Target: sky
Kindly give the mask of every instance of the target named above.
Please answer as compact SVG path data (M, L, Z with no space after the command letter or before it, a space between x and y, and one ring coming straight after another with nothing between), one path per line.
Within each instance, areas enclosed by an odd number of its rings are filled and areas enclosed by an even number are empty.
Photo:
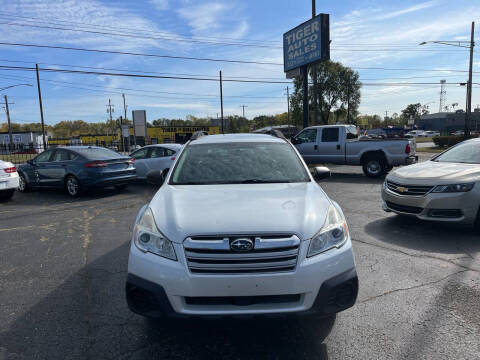
M37 62L40 68L118 72L217 79L221 69L224 80L241 79L276 81L282 83L243 83L224 81L224 115L242 115L241 105L245 105L245 115L250 119L257 115L282 113L287 110L286 87L290 86L283 71L282 34L311 17L311 0L231 0L227 1L167 0L107 1L93 0L3 0L0 12L0 42L70 47L145 54L261 62L270 64L249 64L165 58L4 45L0 46L0 88L25 83L33 86L17 86L0 92L8 97L12 121L21 123L40 122L35 72L7 69L2 66L34 67ZM458 84L468 79L468 49L434 44L418 45L424 41L469 41L471 22L480 20L480 0L383 1L359 0L317 0L317 13L330 13L331 35L331 58L359 72L362 83L360 113L381 115L398 113L410 103L428 104L430 112L437 112L439 107L440 79L446 79L446 105L458 103L457 109L465 109L465 87ZM114 106L114 118L123 114L123 92L128 106L127 114L130 119L132 110L146 110L149 121L159 118L184 118L188 115L200 117L218 117L220 112L219 83L214 81L117 77L40 71L45 122L52 125L63 120L106 121L109 98ZM478 45L474 54L473 107L480 103L480 51ZM475 39L480 46L480 28ZM0 123L7 119L2 111Z

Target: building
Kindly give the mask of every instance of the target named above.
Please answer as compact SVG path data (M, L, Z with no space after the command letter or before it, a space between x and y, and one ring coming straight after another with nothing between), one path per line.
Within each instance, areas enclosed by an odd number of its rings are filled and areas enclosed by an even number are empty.
M417 120L414 121L417 128L425 130L430 130L439 131L443 133L449 133L458 130L464 130L465 124L465 117L466 113L462 110L458 110L457 112L445 112L423 115ZM471 114L470 126L470 130L475 130L480 129L480 108L476 108Z
M33 149L38 150L44 150L42 132L21 131L23 132L13 132L12 134L13 146L9 146L10 142L10 136L8 132L0 132L0 151L7 151L8 147L12 151L20 151Z

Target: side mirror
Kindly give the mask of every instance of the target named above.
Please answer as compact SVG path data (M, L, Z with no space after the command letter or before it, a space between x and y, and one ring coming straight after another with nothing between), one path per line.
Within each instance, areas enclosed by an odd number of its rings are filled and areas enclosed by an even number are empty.
M321 167L316 167L314 168L312 173L313 177L316 181L322 180L330 177L331 175L329 168L320 166Z
M151 170L151 171L147 173L146 178L148 183L161 186L164 182L167 174L169 170L169 168L162 170Z
M299 143L298 142L296 137L292 137L291 139L291 143L295 145L295 144Z

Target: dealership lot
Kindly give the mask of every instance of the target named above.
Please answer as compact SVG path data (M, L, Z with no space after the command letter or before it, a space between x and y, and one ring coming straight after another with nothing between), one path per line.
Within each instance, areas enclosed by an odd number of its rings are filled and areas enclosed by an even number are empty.
M75 199L55 191L15 194L13 200L0 205L0 359L62 358L81 359L133 359L166 358L171 359L230 358L286 359L405 358L478 358L480 350L480 238L477 232L464 228L426 223L385 213L381 209L380 188L382 180L366 178L358 168L332 167L333 177L322 184L327 194L341 205L349 223L354 245L360 284L359 299L354 307L338 315L336 323L327 339L322 344L320 335L329 329L330 324L314 329L301 326L301 321L251 319L233 320L174 321L152 324L127 310L124 294L128 249L133 223L138 210L151 199L156 189L148 185L134 185L119 193L114 190L103 190Z

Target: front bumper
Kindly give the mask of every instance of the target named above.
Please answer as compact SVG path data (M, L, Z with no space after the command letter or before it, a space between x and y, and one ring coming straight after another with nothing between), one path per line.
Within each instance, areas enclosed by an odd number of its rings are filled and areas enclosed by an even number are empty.
M469 192L461 193L428 193L423 196L399 195L383 187L382 189L383 209L388 212L393 212L399 214L413 216L423 220L464 224L474 224L476 220L480 202L480 195L475 188Z
M19 187L19 178L18 174L14 173L16 174L5 177L1 177L0 180L0 191L15 189Z
M173 261L148 253L142 253L132 244L130 253L126 291L128 305L132 311L148 317L171 316L229 316L293 314L297 315L313 313L324 316L342 311L354 305L358 291L358 281L350 239L341 249L334 249L310 258L305 257L310 241L303 241L300 247L299 262L295 270L290 272L242 274L229 275L225 274L192 274L187 267L182 244L173 244L179 261Z

